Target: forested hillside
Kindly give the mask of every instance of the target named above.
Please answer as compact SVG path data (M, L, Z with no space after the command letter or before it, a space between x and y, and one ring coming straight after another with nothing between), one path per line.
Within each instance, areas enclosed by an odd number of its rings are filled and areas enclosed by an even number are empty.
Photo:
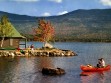
M42 19L49 20L55 28L55 31L56 35L55 40L64 41L111 41L111 9L93 9L91 10L79 10L73 11L64 15L58 16L42 17L34 17L23 15L12 14L4 12L0 12L0 16L6 14L9 18L12 23L18 31L24 35L30 36L26 34L32 34L32 28L37 27L38 21L38 19Z

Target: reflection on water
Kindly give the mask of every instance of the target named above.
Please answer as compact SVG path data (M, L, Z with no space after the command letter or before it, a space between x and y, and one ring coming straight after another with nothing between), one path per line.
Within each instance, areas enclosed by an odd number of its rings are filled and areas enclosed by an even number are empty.
M50 67L52 67L53 69L54 65L52 62L52 60L46 57L40 57L39 60L39 66L38 64L39 68L48 67L52 68Z
M89 75L87 76L80 76L80 74L82 71L80 69L80 65L83 64L89 64L95 65L97 62L98 58L103 57L105 60L107 64L111 64L111 47L111 43L76 43L70 42L72 43L65 42L67 43L55 43L55 47L57 47L63 49L69 49L74 51L77 52L78 56L70 57L13 57L15 58L7 57L1 57L0 60L0 83L76 83L111 83L111 78L110 80L111 75L111 71L101 72L86 73ZM44 67L59 67L65 69L66 73L65 75L59 76L50 76L42 75L41 70ZM35 46L39 46L40 44L39 42L39 45L36 43L34 43ZM28 44L32 44L32 41L31 43L29 42Z
M81 76L81 82L84 83L94 83L92 82L99 83L105 83L105 77L106 79L105 74L105 72L84 72L80 73L88 76Z

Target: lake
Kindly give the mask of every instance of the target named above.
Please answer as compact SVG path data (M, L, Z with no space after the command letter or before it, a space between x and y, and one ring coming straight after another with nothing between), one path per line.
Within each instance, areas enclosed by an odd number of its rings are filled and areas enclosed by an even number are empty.
M111 43L91 43L73 42L57 42L53 44L56 47L62 49L68 49L73 51L77 53L78 55L79 56L67 57L13 57L15 58L7 57L1 57L0 60L0 83L111 83L111 71L101 72L103 73L97 72L89 73L89 76L80 76L81 72L80 65L85 64L91 64L95 66L96 66L97 62L98 62L98 58L104 58L106 62L106 64L111 64ZM41 70L44 67L59 67L65 69L66 73L65 75L57 76L52 76L42 75ZM27 45L29 45L34 44L35 48L39 48L42 47L42 43L38 42L28 42Z

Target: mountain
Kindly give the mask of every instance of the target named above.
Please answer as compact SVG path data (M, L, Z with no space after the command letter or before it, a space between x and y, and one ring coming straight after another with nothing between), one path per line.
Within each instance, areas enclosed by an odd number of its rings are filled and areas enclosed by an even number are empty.
M106 42L111 41L111 9L93 9L89 10L79 10L73 11L63 15L58 16L42 17L33 17L24 15L20 15L3 12L0 12L0 16L6 14L12 23L19 32L25 35L26 34L32 33L32 28L37 27L38 18L39 19L44 19L50 21L55 28L56 36L56 40L67 41L108 41Z

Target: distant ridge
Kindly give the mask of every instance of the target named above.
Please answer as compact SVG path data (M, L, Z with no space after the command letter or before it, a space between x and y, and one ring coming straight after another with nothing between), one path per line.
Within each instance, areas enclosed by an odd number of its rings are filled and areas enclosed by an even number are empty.
M6 14L9 18L12 23L13 23L17 30L23 34L27 34L31 33L32 28L37 27L37 20L40 19L45 19L51 21L52 24L54 25L56 33L56 40L63 41L101 41L110 42L111 40L111 9L95 9L87 10L83 10L79 9L81 10L76 10L63 15L58 16L42 17L34 17L30 16L22 15L13 14L0 11L0 16L4 14Z

